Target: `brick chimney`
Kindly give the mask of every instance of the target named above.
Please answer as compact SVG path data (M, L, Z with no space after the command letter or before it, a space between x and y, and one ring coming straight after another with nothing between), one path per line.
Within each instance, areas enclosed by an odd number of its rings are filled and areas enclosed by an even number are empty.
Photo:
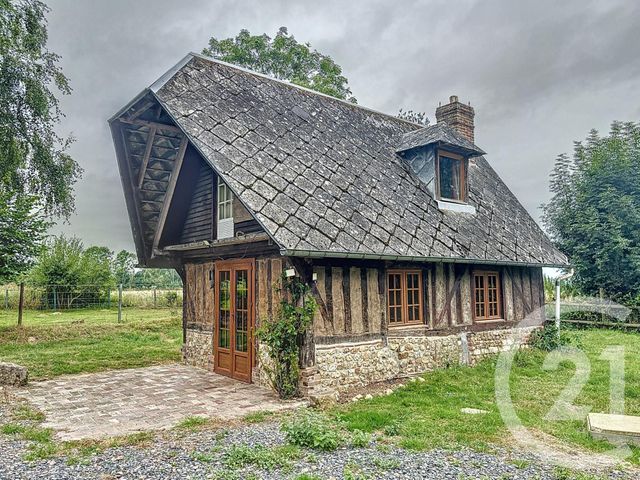
M448 104L440 105L436 110L436 119L438 123L444 122L449 126L455 129L465 138L474 143L474 117L475 113L473 108L469 105L465 105L459 102L457 95L451 95Z

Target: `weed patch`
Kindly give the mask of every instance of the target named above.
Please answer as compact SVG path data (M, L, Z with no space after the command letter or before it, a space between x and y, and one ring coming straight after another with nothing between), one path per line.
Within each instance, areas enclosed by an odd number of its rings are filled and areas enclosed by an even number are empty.
M304 411L282 423L282 430L285 434L287 441L291 444L316 450L327 451L331 451L336 449L344 443L344 437L341 431L340 425L333 421L323 414L312 411Z
M274 415L274 412L266 411L260 411L254 412L248 414L243 417L243 421L246 423L253 424L261 423L265 421Z
M223 456L223 463L228 467L232 469L238 469L250 466L263 470L270 471L277 469L286 470L290 470L292 466L291 460L300 458L301 452L297 447L289 445L277 447L269 448L260 445L253 447L242 445L240 446L232 446Z
M175 429L194 431L199 430L210 423L210 419L206 417L195 416L191 416L184 419L176 425Z

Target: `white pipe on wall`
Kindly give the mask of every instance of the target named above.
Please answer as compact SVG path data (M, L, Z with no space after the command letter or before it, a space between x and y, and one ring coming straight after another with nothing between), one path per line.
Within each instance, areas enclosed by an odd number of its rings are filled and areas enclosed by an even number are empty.
M567 279L571 278L574 274L574 269L570 269L572 270L568 273L560 276L556 278L555 283L556 290L555 295L555 323L557 331L559 332L560 326L561 305L560 304L560 282Z

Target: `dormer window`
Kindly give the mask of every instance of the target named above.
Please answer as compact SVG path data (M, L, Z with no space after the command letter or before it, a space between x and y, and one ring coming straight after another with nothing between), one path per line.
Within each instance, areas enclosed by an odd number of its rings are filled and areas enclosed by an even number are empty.
M439 150L437 155L436 170L436 175L437 195L439 200L458 202L462 203L466 201L466 163L464 157L450 152Z
M476 157L485 153L464 136L444 123L439 123L435 125L426 127L406 133L402 137L396 151L407 163L411 169L426 186L435 199L440 210L463 213L473 214L477 211L469 198L468 169L470 158Z

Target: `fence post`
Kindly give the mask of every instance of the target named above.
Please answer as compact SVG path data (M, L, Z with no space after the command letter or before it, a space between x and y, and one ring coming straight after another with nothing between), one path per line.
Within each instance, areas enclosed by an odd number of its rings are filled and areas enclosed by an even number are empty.
M155 285L153 288L153 302L154 308L157 308L157 290L156 292L157 287Z
M9 306L9 291L7 287L5 290L5 300L4 302L5 306L5 310L8 310Z
M121 323L122 319L122 283L120 283L118 289L118 323Z
M559 335L560 326L561 306L561 294L560 283L559 279L556 279L555 286L555 325Z
M111 291L110 286L107 291L107 306L109 310L111 307Z
M53 286L53 310L56 311L57 309L57 295L56 288L57 287Z
M20 284L19 296L18 315L18 326L21 327L23 323L23 317L24 295L24 284L22 281Z

